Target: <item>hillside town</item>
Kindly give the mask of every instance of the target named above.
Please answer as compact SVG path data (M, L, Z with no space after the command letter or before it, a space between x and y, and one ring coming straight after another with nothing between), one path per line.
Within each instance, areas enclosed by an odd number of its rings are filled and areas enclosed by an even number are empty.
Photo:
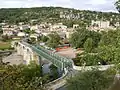
M44 7L22 8L10 8L8 7L4 8L0 8L0 90L120 90L120 30L120 0L118 0L113 4L118 12L107 12L87 10L82 10L70 8L56 7ZM27 1L32 2L33 0Z
M62 23L54 23L56 24L46 23L47 22L43 23L41 21L41 24L32 25L28 24L24 24L24 22L20 22L19 25L10 25L6 23L0 23L1 27L1 28L3 31L2 35L14 36L11 38L17 38L24 37L28 35L25 31L26 30L35 32L29 37L33 37L37 38L38 36L42 35L42 34L46 36L52 32L54 31L55 32L59 33L60 37L64 38L66 38L64 37L69 38L70 34L72 34L76 28L82 28L78 25L80 24L73 24L73 27L69 28L67 26ZM112 27L112 25L110 25L110 21L96 21L92 20L91 23L91 24L88 28L88 25L86 25L86 28L89 30L98 32L96 31L102 31L115 30L120 27L120 23L118 22L114 23Z

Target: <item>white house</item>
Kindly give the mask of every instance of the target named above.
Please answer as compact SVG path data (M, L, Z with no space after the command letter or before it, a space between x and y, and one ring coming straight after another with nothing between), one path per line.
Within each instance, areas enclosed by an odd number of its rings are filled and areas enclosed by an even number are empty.
M31 30L35 30L39 29L39 26L37 25L33 25L35 26L31 26L30 29Z
M19 30L25 30L30 28L30 26L28 25L22 25L18 27L21 29Z
M12 27L8 25L4 26L2 26L3 34L3 35L7 35L10 36L14 34L14 27Z
M3 35L8 35L9 36L13 35L13 30L7 28L5 29L4 27L3 31Z
M73 29L74 29L79 27L79 24L73 24Z
M25 35L25 33L23 32L19 32L17 35L17 36L22 37L26 36Z
M116 22L115 26L118 27L120 26L120 23L118 22Z
M96 21L92 20L91 25L91 26L96 27L98 27L99 29L103 28L101 29L106 29L110 27L110 21Z
M66 31L67 30L67 26L66 26L61 23L60 23L50 26L50 31Z

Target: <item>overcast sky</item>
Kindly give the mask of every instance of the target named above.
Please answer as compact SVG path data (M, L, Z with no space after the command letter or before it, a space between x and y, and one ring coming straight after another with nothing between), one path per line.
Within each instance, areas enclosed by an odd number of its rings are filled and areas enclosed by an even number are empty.
M108 12L113 11L111 12L116 12L116 10L114 4L116 0L0 0L0 8L16 8L31 7L35 7L50 6L58 6L63 7L74 8L82 10L88 10L103 11Z

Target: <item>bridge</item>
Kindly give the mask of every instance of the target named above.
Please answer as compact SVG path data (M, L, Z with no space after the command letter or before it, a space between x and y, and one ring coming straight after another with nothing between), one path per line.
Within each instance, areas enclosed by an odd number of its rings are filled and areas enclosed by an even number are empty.
M37 61L35 62L40 63L40 59L44 58L50 61L51 62L62 71L65 72L67 69L72 68L73 68L73 61L72 60L65 57L59 55L51 51L46 49L43 47L39 45L32 45L27 43L23 41L19 42L18 43L18 44L16 48L17 48L17 50L18 54L22 55L24 60L25 60L25 63L28 64L31 62L29 61Z
M30 64L30 61L34 61L39 64L41 63L39 62L43 59L41 58L44 58L50 61L51 62L57 67L64 73L62 77L54 81L49 83L46 86L45 84L46 90L55 90L61 87L65 85L66 81L66 79L71 77L75 75L80 71L84 69L85 71L88 70L93 70L91 69L96 67L96 66L80 67L75 66L72 60L65 57L59 55L51 51L46 49L43 47L39 45L33 45L29 44L24 41L20 41L20 43L19 41L16 47L17 51L17 53L20 55L22 55L24 60L25 60L25 64ZM112 66L114 65L109 65L107 66L98 66L98 69L101 70L105 70L111 67Z

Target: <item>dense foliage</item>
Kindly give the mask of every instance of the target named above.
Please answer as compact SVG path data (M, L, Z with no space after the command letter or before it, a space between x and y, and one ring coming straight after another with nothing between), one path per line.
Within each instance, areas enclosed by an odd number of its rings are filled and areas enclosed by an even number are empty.
M0 90L43 90L44 84L45 84L51 81L52 80L56 79L58 76L55 75L55 76L52 74L53 75L47 74L45 74L43 75L41 66L36 64L33 62L31 62L31 64L27 66L25 65L17 65L19 66L13 65L14 66L8 65L0 65ZM53 73L54 71L54 74L56 74L56 68L52 66L51 68L51 72Z
M116 9L120 12L120 0L117 0L116 4L115 2Z
M92 47L97 47L98 44L100 40L101 36L101 34L97 32L93 31L86 30L85 28L79 28L81 29L77 29L71 36L70 39L70 43L71 43L73 47L78 48L83 48L84 46L84 44L88 38L91 38L92 40Z
M60 43L60 36L57 34L59 33L53 32L47 36L49 37L49 38L47 42L47 45L52 48L56 48Z
M19 89L20 90L24 90L24 89L28 90L33 89L33 90L41 88L41 84L40 83L42 80L41 75L41 71L40 66L39 66L35 64L32 64L28 66L21 65L17 66L13 65L15 66L6 65L8 66L4 65L1 65L0 68L0 84L1 82L0 87L0 89L3 90L13 90L11 89L15 90Z
M107 32L101 32L99 39L96 39L99 41L94 41L91 36L90 39L88 36L86 40L86 34L82 33L83 34L79 33L80 34L76 33L77 34L79 35L77 35L73 38L72 39L74 39L75 42L74 43L79 45L80 46L79 44L82 43L84 43L80 45L84 45L84 53L78 54L76 58L74 59L73 59L76 65L83 65L83 63L86 63L86 65L96 65L100 64L104 65L118 63L120 62L120 58L119 60L120 54L119 54L120 52L120 32L119 28L118 30L110 30ZM76 37L80 37L79 38L76 38L76 42L74 38ZM93 43L93 42L97 43L95 46ZM86 32L90 32L92 31L88 31ZM97 36L97 35L98 34L94 35ZM95 38L94 36L93 38Z
M90 25L91 20L107 20L112 22L110 23L115 23L119 21L120 14L119 16L119 14L110 12L111 13L100 12L92 11L78 10L65 8L57 7L40 7L36 8L15 8L9 9L11 8L7 9L0 9L0 22L7 22L11 24L18 24L20 22L28 23L30 22L31 24L31 20L35 20L37 22L35 23L45 22L49 22L54 23L61 22L68 26L69 27L70 27L74 24L80 24L78 25L83 26L87 24L88 25ZM74 16L79 15L79 18L75 19L73 18L67 19L69 18L60 18L60 12L63 12L63 15L70 16Z
M68 87L67 85L68 90L109 90L107 89L111 86L109 85L112 85L114 78L115 72L111 70L105 71L104 72L96 70L96 69L91 70L93 71L81 72L76 76L72 78L68 79L67 83L68 81Z
M93 43L92 38L88 38L85 42L84 44L84 48L86 52L90 53L92 51L93 47Z
M52 65L48 68L50 68L52 79L53 77L53 80L57 79L59 77L59 73L57 67L53 65Z

